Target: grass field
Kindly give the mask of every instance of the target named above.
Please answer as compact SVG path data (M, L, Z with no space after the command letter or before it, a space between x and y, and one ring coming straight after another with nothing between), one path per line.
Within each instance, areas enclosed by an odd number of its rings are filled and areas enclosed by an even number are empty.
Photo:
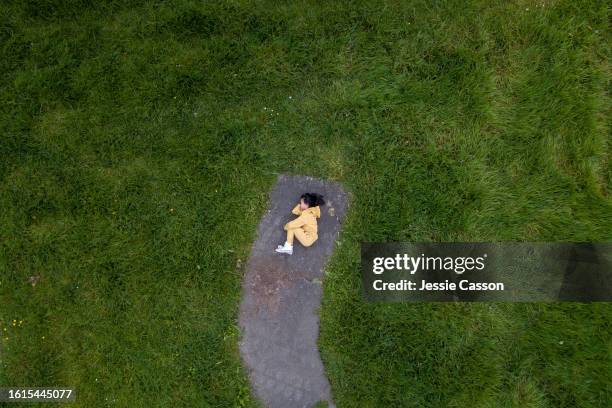
M612 307L608 304L367 304L360 298L359 243L365 241L611 241L612 219L610 148L610 35L607 2L531 1L256 2L16 0L0 4L0 331L0 385L33 386L62 385L77 388L77 407L257 407L239 358L237 316L243 267L277 173L303 174L342 181L355 197L325 279L320 346L337 407L612 407Z

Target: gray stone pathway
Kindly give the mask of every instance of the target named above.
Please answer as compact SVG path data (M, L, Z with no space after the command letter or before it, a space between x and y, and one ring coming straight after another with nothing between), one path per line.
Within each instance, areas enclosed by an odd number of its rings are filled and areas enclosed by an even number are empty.
M317 347L319 328L319 309L322 292L322 283L325 265L333 250L348 203L348 197L339 184L309 177L280 175L270 195L269 208L258 226L258 237L252 248L243 282L239 324L243 335L239 345L242 358L249 371L249 377L255 393L265 406L272 408L308 408L322 400L334 407L329 384ZM295 239L293 255L276 253L275 248L284 242L286 235L282 225L295 217L290 211L304 192L315 192L323 195L327 205L321 207L321 217L318 221L319 238L311 247L305 248Z

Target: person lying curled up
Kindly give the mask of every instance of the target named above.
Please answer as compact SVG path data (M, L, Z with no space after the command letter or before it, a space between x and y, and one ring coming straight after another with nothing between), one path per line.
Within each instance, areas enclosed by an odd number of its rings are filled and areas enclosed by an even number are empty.
M285 224L284 228L287 232L286 242L282 245L278 245L276 252L289 254L293 254L293 246L294 236L305 248L310 246L318 239L317 230L317 219L320 218L320 206L326 205L322 195L314 193L305 193L300 198L300 203L293 208L292 213L299 217Z

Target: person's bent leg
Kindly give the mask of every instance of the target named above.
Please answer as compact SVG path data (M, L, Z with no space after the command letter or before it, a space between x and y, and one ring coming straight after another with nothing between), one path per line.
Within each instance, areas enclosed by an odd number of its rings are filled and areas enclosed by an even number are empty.
M306 232L303 229L299 228L294 230L294 234L295 236L302 245L306 247L310 246L316 240L315 236L311 234Z
M287 237L286 242L291 245L293 244L295 232L298 229L288 229L287 232Z
M289 229L288 231L287 229L287 238L286 242L282 245L280 245L276 248L276 252L291 254L293 253L293 245L294 231L293 229Z
M304 244L303 245L307 247L311 246L317 239L317 236L315 235L309 234L307 237L306 243Z

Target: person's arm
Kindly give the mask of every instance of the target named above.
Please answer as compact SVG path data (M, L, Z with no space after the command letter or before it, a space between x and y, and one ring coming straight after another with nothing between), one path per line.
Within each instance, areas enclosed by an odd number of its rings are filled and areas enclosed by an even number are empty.
M299 203L293 208L292 213L296 215L301 215L300 205Z
M305 218L306 214L302 214L297 218L285 224L284 229L286 230L294 228L298 228L305 224L306 219Z

